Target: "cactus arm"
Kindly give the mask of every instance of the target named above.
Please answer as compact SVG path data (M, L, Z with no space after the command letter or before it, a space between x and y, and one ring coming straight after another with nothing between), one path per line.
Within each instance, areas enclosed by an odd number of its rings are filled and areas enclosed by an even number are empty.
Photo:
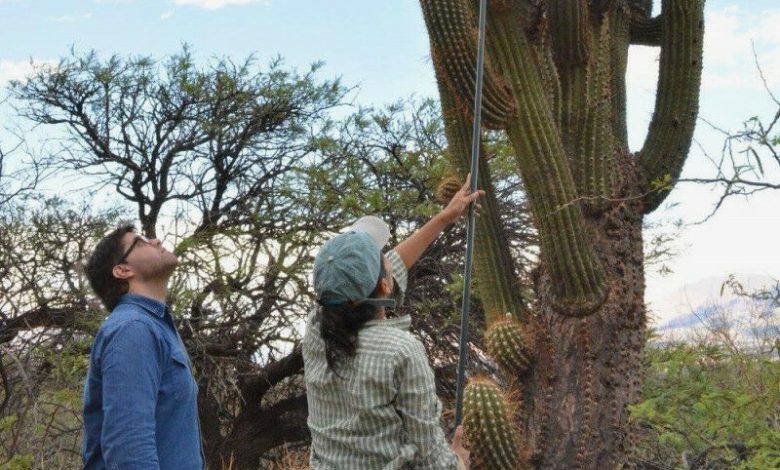
M594 2L581 1L555 0L550 3L550 24L551 42L560 84L562 110L560 120L561 135L566 155L572 162L572 168L578 193L583 199L582 207L590 213L600 212L607 208L613 195L612 173L611 169L614 150L611 125L610 76L610 23L608 19L616 7L611 1Z
M514 147L519 168L522 175L541 240L542 255L553 277L560 280L556 285L554 295L558 311L565 314L579 316L588 314L607 298L604 274L587 241L588 237L573 178L538 70L530 65L534 63L533 50L519 24L511 13L494 10L489 17L489 29L493 32L488 41L512 89L518 111L507 127L508 136Z
M548 5L550 20L552 45L556 62L560 68L583 67L587 64L590 47L590 43L588 23L589 10L587 0L549 0Z
M610 58L610 22L606 18L595 23L592 38L592 52L589 67L587 98L586 120L579 137L577 161L572 165L579 194L585 197L583 208L591 214L601 212L610 206L615 186L613 180L613 171L615 147L611 123L612 117Z
M653 211L665 199L681 172L690 147L698 113L698 93L701 81L704 22L704 0L664 0L662 4L662 41L657 94L654 113L645 142L639 154L639 162L643 179L643 187L648 193L645 199L645 214Z
M513 418L515 405L510 397L505 396L496 384L488 379L478 378L471 381L465 389L464 398L464 414L463 425L470 444L470 448L481 468L496 470L516 470L526 467L521 459L520 446L515 424Z
M488 323L504 316L508 311L516 314L518 318L524 318L527 312L524 302L520 296L513 262L502 223L489 167L483 157L479 162L478 187L487 191L480 202L482 209L477 220L475 250L473 263L475 274L475 290L482 303ZM447 157L463 178L470 168L470 154L472 134L470 120L466 115L457 108L452 92L438 80L445 126L445 132L449 145Z
M662 34L661 32L662 18L659 16L653 18L637 17L632 18L629 26L630 42L633 45L660 46Z
M550 33L553 56L558 70L561 90L561 136L566 154L570 159L580 154L582 150L579 146L588 118L588 61L591 45L590 31L588 27L588 4L582 0L552 0L548 2Z
M560 78L550 49L541 45L534 45L533 50L536 67L539 71L541 75L543 84L556 126L560 127L561 123L562 108L561 97L562 94Z
M628 140L626 108L627 103L626 94L626 84L625 80L628 55L630 22L628 12L622 8L617 8L610 17L610 58L611 80L612 126L613 143L617 152L628 153Z
M470 111L470 107L474 100L473 96L476 73L475 64L477 42L476 33L476 17L467 0L421 0L423 14L429 34L430 44L438 66L446 70L445 76L458 101L457 106ZM513 111L510 95L500 75L494 70L489 57L486 57L483 83L482 122L488 128L502 128Z

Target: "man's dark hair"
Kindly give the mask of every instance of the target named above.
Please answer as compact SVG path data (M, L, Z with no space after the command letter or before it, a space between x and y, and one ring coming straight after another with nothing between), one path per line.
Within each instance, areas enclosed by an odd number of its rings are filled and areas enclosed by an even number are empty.
M102 239L95 247L87 263L85 271L91 287L95 293L101 300L108 311L113 310L119 302L121 296L128 291L128 282L114 277L113 268L120 260L123 254L122 238L125 234L135 232L135 227L131 224L124 224L119 226Z

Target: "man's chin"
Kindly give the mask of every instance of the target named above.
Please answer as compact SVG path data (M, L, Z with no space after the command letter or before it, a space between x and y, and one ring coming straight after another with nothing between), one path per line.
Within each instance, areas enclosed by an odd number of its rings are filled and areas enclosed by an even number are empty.
M174 254L170 252L166 252L164 259L166 265L175 268L179 263L178 257Z
M178 259L175 255L168 253L169 256L165 256L160 260L159 269L158 273L164 277L168 277L172 275L179 263Z

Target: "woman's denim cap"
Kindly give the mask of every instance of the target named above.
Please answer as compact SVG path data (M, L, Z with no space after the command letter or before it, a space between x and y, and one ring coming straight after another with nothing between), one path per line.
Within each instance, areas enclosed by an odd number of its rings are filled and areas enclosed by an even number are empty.
M342 305L352 303L366 303L374 305L392 307L395 303L393 299L369 298L377 285L381 271L382 255L373 237L365 232L350 231L335 237L323 244L315 258L314 265L314 287L318 302L324 305Z

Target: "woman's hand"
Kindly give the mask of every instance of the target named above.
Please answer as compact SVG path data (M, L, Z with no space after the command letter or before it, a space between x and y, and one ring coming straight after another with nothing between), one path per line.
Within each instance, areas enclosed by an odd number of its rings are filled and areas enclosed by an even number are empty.
M461 461L464 465L466 470L470 469L470 451L464 447L462 443L463 437L463 432L462 425L459 425L456 429L453 438L452 443L450 446L451 449Z
M485 190L479 190L473 193L470 190L470 173L466 176L466 180L462 187L458 190L445 208L441 211L440 215L447 224L452 224L458 221L468 209L469 204L485 194ZM477 210L480 207L477 203Z

